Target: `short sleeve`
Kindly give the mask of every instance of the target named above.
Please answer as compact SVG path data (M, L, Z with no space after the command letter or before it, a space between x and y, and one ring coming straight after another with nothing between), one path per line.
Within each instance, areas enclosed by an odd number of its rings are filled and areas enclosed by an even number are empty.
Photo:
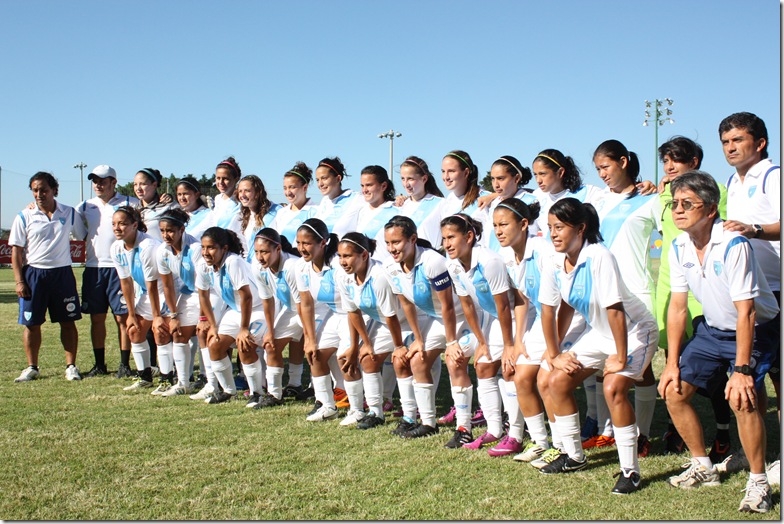
M678 258L678 250L684 248L684 245L676 246L677 239L673 241L673 246L669 251L668 256L670 275L670 282L671 292L676 293L686 292L690 290L687 279L682 266Z
M27 244L27 235L24 215L21 211L14 219L11 228L8 241L11 246L25 247Z
M197 289L201 290L206 291L210 290L211 286L210 272L213 270L207 266L206 262L201 261L197 267L195 283Z
M170 260L170 256L174 256L167 248L166 244L162 244L158 247L157 262L157 267L159 275L167 275L172 273L171 269Z
M734 238L728 246L724 258L724 268L728 284L730 296L733 302L756 298L759 294L759 286L756 272L759 267L757 263L750 243L744 238L739 236Z
M556 278L556 270L553 264L545 264L541 275L538 300L541 304L556 307L560 304L562 299Z
M595 286L597 302L599 306L605 309L613 305L623 301L621 288L622 284L620 273L615 257L607 250L602 250L593 257L593 262L591 268L591 276L594 282L601 282L601 286Z
M488 283L490 290L493 295L497 295L508 291L510 287L509 282L509 274L503 259L499 257L490 257L487 261L484 267L484 276Z
M122 247L122 240L119 240L111 245L111 254L114 266L120 279L123 279L131 277L130 261L129 261L127 252Z
M377 307L384 317L391 317L397 315L397 299L392 290L388 279L385 274L379 272L374 283L374 290L377 301Z
M296 284L296 288L299 293L309 293L310 278L307 263L302 259L295 270Z
M139 254L140 260L142 264L143 275L146 282L150 282L157 281L159 277L157 265L157 255L156 257L157 246L147 244L149 247L141 248Z

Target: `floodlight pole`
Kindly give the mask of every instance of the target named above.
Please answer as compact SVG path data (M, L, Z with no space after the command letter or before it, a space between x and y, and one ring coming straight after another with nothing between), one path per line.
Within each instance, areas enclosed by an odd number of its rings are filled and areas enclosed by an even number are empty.
M674 121L671 117L672 111L669 107L673 105L673 100L668 98L663 99L655 99L653 105L655 114L652 116L649 110L652 106L651 101L645 100L645 119L642 126L649 126L649 119L653 120L655 139L655 155L654 159L655 173L655 183L658 187L658 170L659 158L658 149L659 145L658 136L658 128L668 122L674 125ZM662 108L666 105L666 108Z
M393 177L393 143L394 139L402 136L402 133L394 131L390 129L390 131L378 135L378 138L389 138L390 142L390 148L389 168L389 172L388 174L391 180Z

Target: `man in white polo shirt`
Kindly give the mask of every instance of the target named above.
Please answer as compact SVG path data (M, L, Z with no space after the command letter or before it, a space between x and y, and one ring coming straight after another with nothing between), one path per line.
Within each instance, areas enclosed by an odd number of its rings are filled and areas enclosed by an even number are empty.
M111 245L116 239L113 233L112 216L118 207L127 205L134 206L139 202L136 197L119 195L116 191L117 177L115 170L107 165L99 165L94 168L88 176L96 196L79 204L76 209L87 230L86 239L86 266L82 279L82 312L90 315L91 329L91 339L95 361L93 368L84 377L90 377L108 374L105 361L106 316L110 306L117 325L121 360L116 378L131 377L130 360L130 343L125 326L128 311L120 287L120 282L110 254Z
M780 348L779 308L748 240L738 232L726 230L718 215L719 189L712 177L705 172L691 171L675 179L671 184L673 199L670 205L675 226L685 232L675 238L669 254L672 296L667 317L669 351L665 368L660 378L659 391L666 403L672 419L693 457L687 471L668 480L671 485L683 488L719 485L719 476L706 452L701 424L690 400L699 387L713 394L722 373L732 372L725 388L725 394L736 416L741 443L749 462L751 472L739 510L765 513L772 507L771 490L765 472L766 433L758 398L773 356ZM703 307L703 317L698 317L693 338L683 345L688 312L687 293L691 290Z
M60 337L66 353L66 368L65 375L68 380L82 380L76 364L78 334L75 322L81 318L75 278L71 267L70 244L71 232L78 238L84 238L85 230L73 207L61 204L56 201L59 185L54 176L45 172L38 172L29 180L29 187L34 195L36 207L22 210L15 218L10 231L9 243L12 247L12 263L20 309L18 323L24 326L23 340L28 366L14 382L24 382L39 378L38 359L41 343L41 327L48 309L51 322L60 324Z

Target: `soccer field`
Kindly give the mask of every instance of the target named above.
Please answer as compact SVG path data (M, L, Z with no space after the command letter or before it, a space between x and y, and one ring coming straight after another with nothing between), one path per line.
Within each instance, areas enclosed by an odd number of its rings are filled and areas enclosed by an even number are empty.
M780 489L774 488L774 509L764 516L737 512L748 474L725 475L719 487L688 491L669 487L665 478L680 471L687 456L662 455L661 437L666 428L666 408L659 398L652 430L653 454L640 460L644 489L630 496L610 495L618 465L615 447L588 451L589 468L573 474L549 476L508 457L490 458L485 451L451 450L442 447L452 433L448 427L435 437L408 441L389 434L397 420L388 417L386 426L365 431L340 427L337 421L310 423L304 420L312 404L289 401L283 406L259 410L246 410L242 401L210 406L184 397L163 398L121 391L130 381L105 376L72 383L64 379L64 362L57 326L44 324L40 366L43 379L28 383L12 383L26 364L21 344L22 329L16 322L18 311L11 269L0 269L0 416L0 520L206 520L294 520L298 519L429 520L550 520L780 520ZM79 322L80 342L78 365L85 373L93 364L87 318ZM765 416L768 427L768 461L777 458L780 434L774 407ZM111 325L107 339L108 369L116 371L119 360L116 332ZM437 397L439 416L451 402L445 365ZM714 426L712 415L705 415L706 438L713 438ZM654 359L657 376L665 360L662 351ZM699 410L710 412L707 401L697 398ZM737 432L733 429L733 447L739 447Z

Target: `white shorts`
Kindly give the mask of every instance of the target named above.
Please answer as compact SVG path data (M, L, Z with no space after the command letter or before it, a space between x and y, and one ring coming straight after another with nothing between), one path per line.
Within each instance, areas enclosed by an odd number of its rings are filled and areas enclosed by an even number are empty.
M152 321L153 319L149 293L143 293L137 298L135 306L136 314L148 321ZM163 295L159 293L160 314L165 317L170 316L170 311L165 302Z
M541 316L537 315L533 324L524 335L523 341L529 358L521 354L516 361L515 365L542 365L549 370L546 363L541 362L546 352L546 343L543 332L541 320ZM579 337L585 329L586 325L582 316L575 314L562 343L562 348L570 348Z
M294 341L298 341L302 339L303 331L302 325L298 313L285 307L276 312L274 320L274 338L279 340L282 339L290 338Z
M391 332L386 322L379 322L373 319L368 319L366 326L369 338L373 341L373 352L375 355L391 353L395 347ZM401 333L404 343L410 334L413 341L413 335L408 325L405 320L400 320Z
M440 350L445 350L447 341L443 320L425 315L420 315L417 319L420 331L423 335L425 344L425 351ZM462 317L457 319L456 330L456 335L460 346L464 354L470 358L474 354L477 344L477 339L470 330L467 322ZM409 347L413 340L413 333L409 328L403 332L404 344Z
M488 346L490 356L489 360L486 356L481 357L478 362L481 363L491 363L500 360L504 349L504 344L501 325L499 320L486 312L482 312L482 314L478 315L483 334ZM514 334L514 321L511 329Z
M177 303L177 312L179 316L180 325L185 327L197 325L200 314L200 302L198 293L186 294L182 293L178 296Z
M316 331L317 349L321 349L338 348L338 356L346 351L350 346L349 322L346 314L338 314L331 310L326 316L320 319L316 317Z
M219 324L218 335L226 335L230 336L236 340L240 331L241 321L241 313L232 309L228 309L223 316ZM263 337L266 332L266 324L262 310L252 310L250 318L249 329L258 347L262 347Z

